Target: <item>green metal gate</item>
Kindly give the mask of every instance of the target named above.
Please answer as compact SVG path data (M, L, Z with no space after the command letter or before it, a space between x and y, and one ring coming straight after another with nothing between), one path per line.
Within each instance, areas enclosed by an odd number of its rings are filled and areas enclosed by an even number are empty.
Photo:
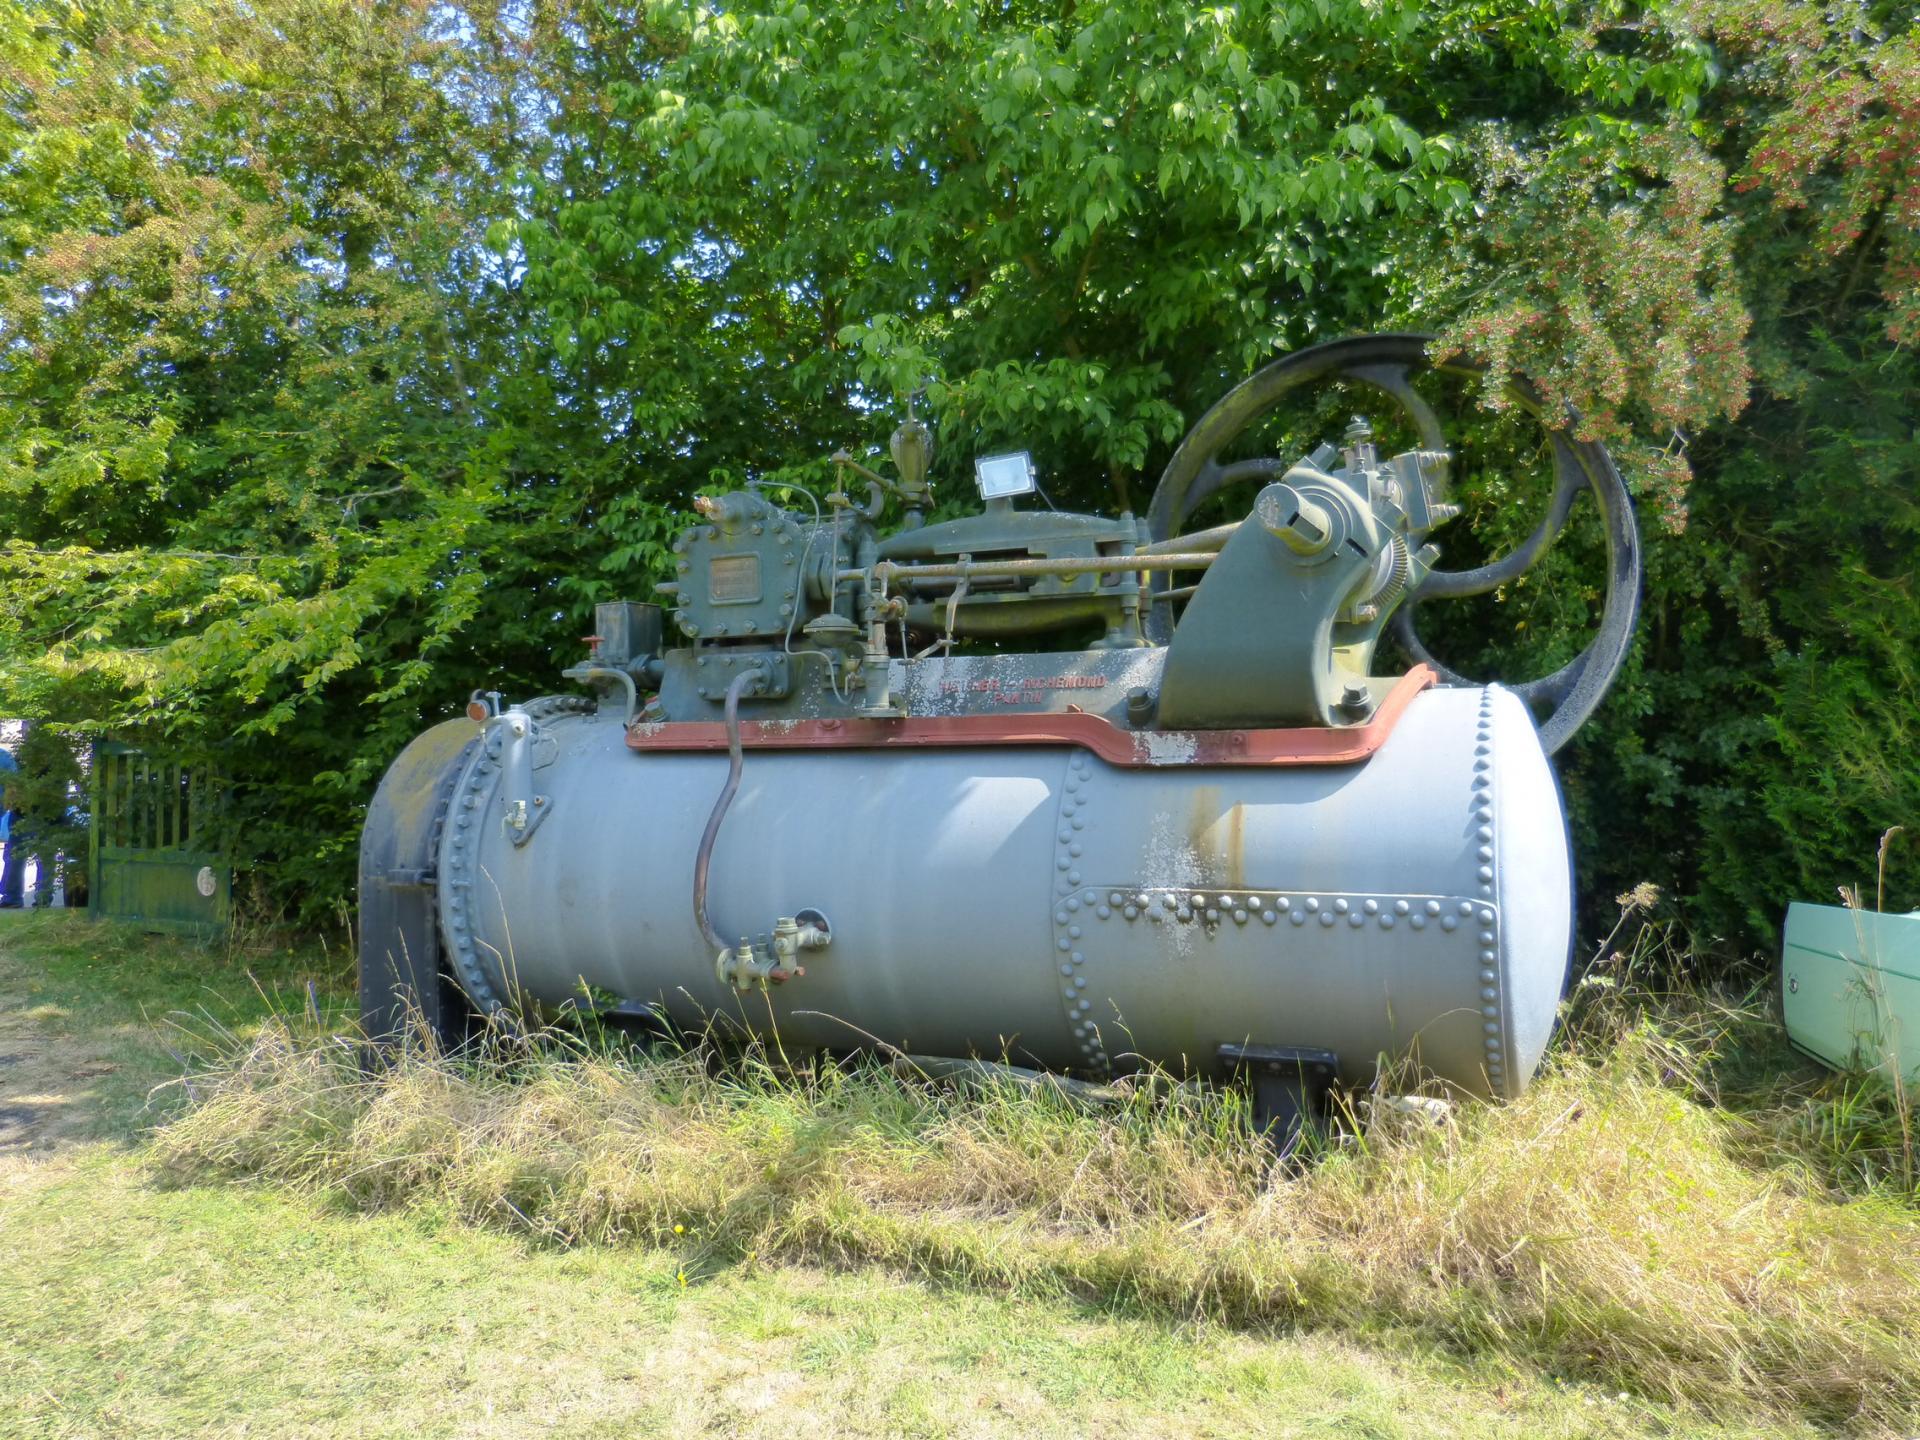
M134 921L156 928L213 934L227 925L231 900L231 866L213 845L214 819L222 788L204 772L115 742L102 742L94 749L90 847L90 907L96 916Z

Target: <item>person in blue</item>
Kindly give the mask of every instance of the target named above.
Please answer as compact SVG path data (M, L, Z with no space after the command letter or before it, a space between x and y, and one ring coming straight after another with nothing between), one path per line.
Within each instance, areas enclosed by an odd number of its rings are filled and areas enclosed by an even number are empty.
M11 795L0 793L0 847L4 847L4 860L0 862L0 908L20 908L23 903L24 864L11 837L12 824L16 814ZM12 752L0 746L0 792L6 789L6 776L19 770Z

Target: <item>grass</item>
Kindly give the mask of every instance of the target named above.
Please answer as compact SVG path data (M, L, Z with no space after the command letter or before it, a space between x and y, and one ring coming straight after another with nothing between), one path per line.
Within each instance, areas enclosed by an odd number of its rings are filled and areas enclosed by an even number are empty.
M198 1017L201 1022L242 1025L304 1008L310 993L326 1014L344 1017L355 986L355 960L350 951L317 939L292 942L283 937L260 937L245 943L204 943L144 931L136 926L87 922L82 911L39 909L4 916L6 950L32 963L17 969L14 979L29 989L37 1001L84 1013L84 1023L91 1029L128 1023L159 1025L167 1016Z
M1179 1089L1098 1109L1001 1083L948 1092L869 1067L797 1080L750 1067L715 1070L699 1055L625 1059L507 1048L455 1061L421 1051L368 1078L350 1047L272 1029L207 1081L198 1104L155 1137L157 1163L180 1178L251 1177L306 1190L368 1213L445 1206L466 1221L567 1244L692 1244L695 1275L754 1260L884 1264L895 1272L1026 1296L1119 1304L1139 1313L1247 1327L1309 1325L1350 1335L1413 1334L1456 1353L1515 1355L1537 1367L1719 1415L1758 1414L1895 1430L1920 1412L1920 1216L1884 1198L1836 1199L1810 1174L1744 1162L1742 1121L1701 1104L1663 1074L1677 1057L1658 1029L1640 1026L1600 1055L1569 1053L1518 1103L1470 1108L1438 1126L1386 1113L1298 1176L1276 1176L1228 1100Z
M871 1270L844 1272L756 1263L683 1286L674 1252L628 1248L541 1246L424 1212L355 1217L286 1191L208 1187L156 1190L128 1157L96 1156L0 1208L0 1250L21 1270L0 1296L0 1434L47 1440L102 1436L691 1436L788 1437L799 1435L1088 1437L1278 1436L1437 1440L1469 1431L1498 1440L1565 1440L1675 1433L1655 1407L1502 1369L1315 1336L1276 1340L1210 1328L1165 1325L1098 1307L940 1289ZM1773 1432L1711 1429L1725 1439Z
M23 1046L6 1073L18 1086L43 1049L61 1059L52 1083L67 1098L59 1132L123 1139L154 1121L147 1100L157 1087L178 1079L184 1066L221 1051L271 1017L311 1010L327 1024L346 1021L354 982L352 955L316 942L209 946L145 933L134 927L88 923L77 912L41 910L0 914L0 955L14 960L0 969L0 1037L10 1019L45 1044ZM75 1083L74 1068L89 1071Z
M133 1148L94 1145L10 1185L0 1212L0 1297L0 1434L615 1433L1088 1434L1493 1435L1791 1435L1910 1432L1920 1408L1920 1220L1871 1124L1841 1147L1800 1116L1833 1100L1832 1084L1780 1068L1777 1041L1751 1008L1647 1003L1635 953L1586 992L1550 1074L1517 1105L1467 1108L1437 1126L1383 1108L1303 1174L1275 1174L1230 1098L1173 1088L1095 1106L995 1082L934 1087L871 1066L796 1077L685 1053L647 1056L562 1035L451 1059L418 1050L371 1079L306 1002L305 979L330 977L324 957L273 955L264 996L229 961L214 989L245 992L226 1017L185 978L158 991L200 1005L193 1099L161 1091L158 1132ZM134 962L147 946L82 923L0 930L0 982L62 997L77 1032L95 952ZM162 945L152 974L191 973L191 951ZM115 1015L154 1010L122 972ZM1883 1105L1861 1088L1848 1113L1869 1120ZM299 999L276 1019L273 989Z

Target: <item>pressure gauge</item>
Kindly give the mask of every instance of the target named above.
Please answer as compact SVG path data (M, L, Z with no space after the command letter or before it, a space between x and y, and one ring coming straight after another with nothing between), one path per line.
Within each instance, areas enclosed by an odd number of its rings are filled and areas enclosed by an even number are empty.
M984 500L1001 499L1034 492L1036 486L1029 454L1025 451L1009 454L975 458L977 488Z

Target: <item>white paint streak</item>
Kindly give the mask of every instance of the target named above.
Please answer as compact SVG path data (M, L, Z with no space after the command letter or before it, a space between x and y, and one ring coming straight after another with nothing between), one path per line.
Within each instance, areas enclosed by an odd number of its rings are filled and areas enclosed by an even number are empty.
M1198 752L1198 736L1190 731L1156 731L1148 730L1136 733L1136 747L1143 747L1147 763L1158 766L1187 764L1193 761Z
M1201 873L1200 860L1183 828L1173 816L1161 810L1155 814L1142 854L1141 879L1147 890L1189 891L1198 887ZM1190 956L1196 939L1203 927L1192 923L1182 923L1169 914L1156 924L1161 932L1161 943L1168 952L1184 957Z

